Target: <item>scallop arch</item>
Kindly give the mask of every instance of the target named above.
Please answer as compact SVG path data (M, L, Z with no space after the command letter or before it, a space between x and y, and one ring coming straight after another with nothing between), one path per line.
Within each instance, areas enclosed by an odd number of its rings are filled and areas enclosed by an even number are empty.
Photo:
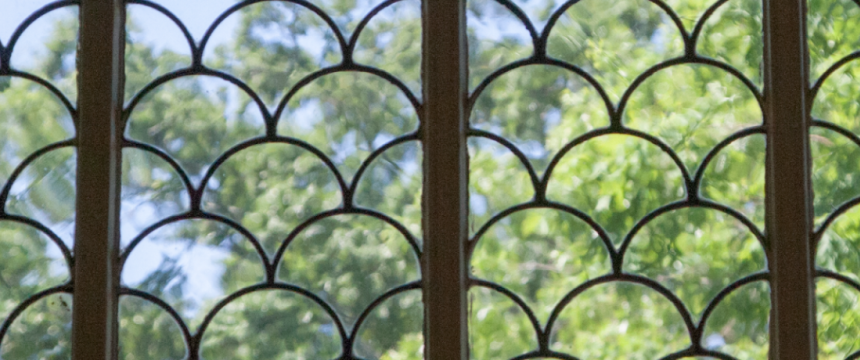
M127 0L128 4L133 5L139 5L153 10L168 18L177 28L182 34L186 40L189 46L190 54L195 54L198 50L192 35L186 26L178 17L165 7L155 2L147 0Z
M67 140L53 143L41 148L35 152L30 154L17 164L8 178L4 179L1 178L5 183L0 192L0 208L5 209L7 202L12 187L22 173L31 165L36 162L41 158L55 151L61 151L68 148L74 148L74 145L72 141Z
M528 342L532 344L534 349L539 349L545 335L541 326L541 322L535 315L533 311L528 305L520 296L500 285L489 281L478 279L472 279L469 292L483 292L483 294L474 295L476 299L480 296L486 298L482 300L488 301L497 306L501 303L507 303L508 307L520 310L516 312L506 311L506 315L513 315L519 320L513 320L521 325L528 324L534 337ZM474 316L481 318L481 309ZM477 328L481 325L473 323L471 327ZM502 314L497 313L495 317L502 318ZM479 299L475 302L480 305L482 299ZM485 318L492 317L485 314ZM513 321L508 318L508 322Z
M160 309L161 311L172 319L183 337L183 344L187 355L192 337L191 333L186 324L177 311L171 306L159 298L143 291L124 287L120 289L120 303L123 296L131 298L151 304ZM123 332L120 328L120 334Z
M269 291L276 291L283 292L301 297L311 301L326 313L326 315L330 318L337 328L337 332L342 344L342 348L346 350L346 341L349 337L345 327L342 321L331 306L318 296L311 292L303 288L287 284L279 283L264 285L258 285L247 287L235 292L228 297L217 303L206 315L193 338L193 342L194 346L189 350L196 354L201 350L200 346L208 328L214 319L223 309L236 300L244 296L254 293Z
M49 82L35 75L29 73L13 70L8 73L4 73L4 71L0 68L0 77L8 76L12 78L19 78L36 84L48 91L58 100L64 109L72 119L76 129L78 125L77 110L70 100L55 86Z
M62 285L44 290L30 297L22 303L18 304L0 326L0 344L1 346L12 324L17 320L19 316L31 306L51 295L60 294L72 294L73 289L71 285Z
M4 49L3 59L0 61L4 66L8 66L8 65L16 44L25 31L35 22L47 14L61 8L69 7L78 5L79 1L71 0L67 0L63 1L59 1L47 4L35 12L29 15L25 20L21 22L10 37L10 38Z
M630 99L639 87L655 74L670 68L678 66L686 66L701 65L715 68L724 72L732 76L743 83L745 88L753 97L756 100L762 115L765 111L763 101L763 96L760 91L751 80L742 73L727 64L723 62L711 59L697 57L691 60L683 58L676 58L667 60L653 66L638 76L623 94L618 106L618 117L623 117L627 109L627 105Z
M354 352L354 345L359 339L364 329L362 326L366 324L368 320L380 306L384 303L392 301L401 296L421 289L420 281L416 281L393 289L380 296L362 312L352 329L350 333L351 344Z
M415 263L419 265L421 257L421 251L420 246L416 240L403 225L388 216L369 209L353 209L349 210L341 209L337 209L320 213L304 222L291 232L280 246L272 261L273 271L277 271L283 259L284 253L289 250L289 246L304 232L311 226L321 221L340 216L362 216L381 221L398 232L411 248ZM420 265L417 269L420 277Z
M12 215L3 215L0 219L0 225L4 222L10 222L19 226L23 226L31 228L50 240L50 244L47 246L56 246L60 251L63 256L66 270L70 279L73 277L74 271L74 259L71 249L63 242L61 238L47 227L36 221L25 217Z

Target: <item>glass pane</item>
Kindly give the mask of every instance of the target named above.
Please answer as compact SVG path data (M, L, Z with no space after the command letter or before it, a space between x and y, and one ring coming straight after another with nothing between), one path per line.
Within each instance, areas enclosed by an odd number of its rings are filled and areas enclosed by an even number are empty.
M422 359L423 308L420 287L422 153L418 138L420 98L421 4L420 0L386 1L381 0L292 2L161 0L128 5L126 60L126 122L122 193L123 295L120 302L121 359L154 358L256 359L265 358L316 359L346 358L383 359Z
M471 355L473 359L566 357L606 359L652 359L665 357L716 358L761 359L768 354L769 285L764 247L765 135L761 106L762 22L761 1L643 1L469 0L467 17L470 61L470 262L473 285L469 294Z
M811 67L811 81L814 85L812 114L815 121L809 139L812 152L812 173L816 227L816 265L819 269L816 284L818 323L818 343L819 359L847 359L860 357L860 345L858 341L860 312L858 301L860 294L860 258L857 253L860 248L860 209L856 206L860 201L860 166L857 161L860 144L860 128L858 124L860 109L857 99L860 95L860 59L860 3L849 0L808 0L808 30Z
M76 69L75 65L78 29L78 7L72 2L37 0L1 0L0 5L0 255L0 359L66 359L70 357L72 293L70 278L74 240L76 158L75 136Z

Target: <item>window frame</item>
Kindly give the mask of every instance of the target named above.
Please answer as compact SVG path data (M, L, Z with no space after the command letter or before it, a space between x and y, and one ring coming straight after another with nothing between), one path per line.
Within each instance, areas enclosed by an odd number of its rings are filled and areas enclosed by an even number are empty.
M766 228L769 276L771 290L770 359L816 359L817 353L813 249L809 133L810 115L805 0L763 0L765 121L767 132ZM429 360L468 360L468 340L466 294L469 282L464 245L468 238L468 161L466 145L468 77L466 29L466 0L423 0L422 5L422 74L424 99L422 133L424 181L422 208L425 255L422 265L425 312L425 358ZM119 208L121 169L120 125L123 94L125 0L80 0L80 32L78 72L80 126L79 130L75 242L74 305L72 331L72 358L76 360L111 360L117 358L117 311L119 280Z

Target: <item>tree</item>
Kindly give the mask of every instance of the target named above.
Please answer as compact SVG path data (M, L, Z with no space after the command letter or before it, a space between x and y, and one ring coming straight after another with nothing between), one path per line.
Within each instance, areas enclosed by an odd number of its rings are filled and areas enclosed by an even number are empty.
M544 43L549 60L538 57L529 29L500 3L487 0L469 2L471 122L470 153L471 268L476 283L469 292L471 353L474 359L512 358L539 348L537 336L553 318L551 333L544 334L549 349L583 358L652 359L691 347L690 328L709 314L695 341L704 349L746 360L766 357L769 303L764 236L764 134L761 106L761 4L752 0L730 0L703 22L694 48L701 60L666 66L686 51L679 25L691 34L712 1L668 1L677 19L650 1L581 1L565 9ZM421 168L420 125L420 1L396 1L370 20L352 45L352 37L376 1L315 1L342 33L305 6L278 1L256 3L231 14L238 24L228 43L210 44L202 55L158 49L140 39L136 24L146 6L132 3L126 58L127 142L123 154L123 246L129 250L125 264L159 263L140 280L125 272L120 324L122 359L182 359L192 351L207 359L320 359L341 357L346 337L353 340L351 355L365 359L420 359L422 315L419 281ZM819 226L844 202L857 197L856 161L857 61L829 76L815 97L814 117L847 128L843 134L823 122L813 129L815 208ZM821 235L816 263L851 280L819 279L819 331L821 358L843 358L857 350L856 303L858 216L854 210L838 217ZM0 96L0 121L13 131L1 133L0 179L6 182L16 165L45 145L73 137L74 127L41 121L46 118L72 122L61 101L38 84L3 75L7 82ZM49 264L50 234L4 216L0 229L0 250L11 259L0 264L0 318L38 291L63 283L65 274ZM61 235L73 216L73 151L62 147L32 163L12 189L5 211L35 219ZM67 358L70 297L57 293L27 309L0 344L0 358ZM809 3L812 80L859 46L860 5L851 2L815 0ZM73 15L58 24L34 71L74 99L74 72L65 60L74 56ZM561 3L514 0L534 25L537 39ZM213 281L207 294L194 294L201 281ZM502 73L498 70L519 60L523 65ZM349 333L360 318L363 323L354 338ZM505 296L493 283L512 291Z

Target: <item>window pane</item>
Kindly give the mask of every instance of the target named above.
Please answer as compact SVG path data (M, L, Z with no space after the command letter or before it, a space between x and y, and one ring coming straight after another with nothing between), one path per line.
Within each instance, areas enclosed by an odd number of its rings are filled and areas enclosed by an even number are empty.
M67 359L70 355L72 292L70 279L74 229L76 152L75 146L76 58L78 26L77 6L65 2L43 1L1 0L0 5L0 188L0 282L0 359Z
M860 306L857 299L860 294L860 259L857 255L860 247L860 214L856 205L860 199L860 166L857 161L860 150L860 128L857 121L860 117L860 108L857 99L860 94L860 28L860 2L839 0L809 0L808 5L808 30L814 102L812 113L814 121L810 136L812 155L812 174L816 223L815 243L817 272L816 291L817 299L819 360L855 358L860 354Z
M418 139L420 95L421 1L330 0L307 3L242 1L161 1L156 4L129 2L126 53L126 119L122 192L123 294L120 301L120 352L123 359L183 359L188 352L206 359L327 359L345 356L369 359L421 359L423 317L420 287L422 153Z
M469 295L471 354L473 359L552 358L563 356L603 359L653 359L680 352L690 357L756 359L767 357L770 299L764 241L765 140L761 102L761 2L756 0L710 1L581 1L469 0L468 11L470 49L470 215L472 288Z

